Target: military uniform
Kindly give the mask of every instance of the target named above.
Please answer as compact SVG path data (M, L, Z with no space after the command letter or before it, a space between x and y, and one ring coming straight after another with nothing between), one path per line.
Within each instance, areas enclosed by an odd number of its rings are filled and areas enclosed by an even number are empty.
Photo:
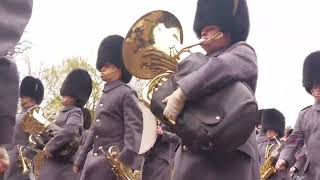
M274 137L277 139L270 139L266 137L266 141L262 142L263 143L258 144L259 156L259 161L261 167L265 162L271 155L273 159L272 162L275 167L276 160L277 161L281 151L285 146L286 145L285 141L279 140L284 136L285 130L285 119L282 113L276 109L262 109L261 111L260 109L262 128L262 133L265 134L268 130L272 130L278 133L277 137ZM288 170L284 170L286 171L278 171L274 174L270 176L269 180L288 180L290 179Z
M31 107L29 108L24 108L17 119L15 127L14 135L13 144L8 146L9 148L10 164L7 171L5 172L4 179L7 180L18 180L29 179L29 174L25 175L22 175L22 165L18 158L18 146L26 146L28 143L29 134L25 132L24 131L21 126L22 121L26 113ZM34 105L38 105L42 102L44 95L44 88L42 83L39 78L35 78L31 76L26 76L22 81L20 87L20 97L26 96L29 97L35 101Z
M264 164L265 162L265 154L267 149L268 149L270 153L274 151L278 148L279 144L278 143L274 138L273 140L269 140L265 142L258 145L259 155L259 159L260 165ZM288 180L290 179L289 175L289 171L287 170L283 171L277 171L276 174L272 175L269 179L270 180ZM272 161L275 163L279 156L279 154L275 157L275 161ZM285 142L281 141L279 141L282 145L283 147L285 144ZM282 147L278 149L278 152L282 152L280 151L284 148Z
M103 94L96 108L96 119L93 124L92 129L87 139L85 144L80 153L75 164L79 165L83 165L86 155L88 156L83 168L81 176L81 179L86 180L100 179L104 178L110 180L116 178L112 171L109 163L103 153L98 149L100 146L107 151L109 147L115 145L119 147L121 151L119 159L123 162L129 165L135 169L140 170L142 161L142 157L136 153L139 151L142 133L142 113L138 105L138 100L135 91L120 80L105 84L103 91Z
M315 103L315 104L307 108L300 112L300 113L293 132L289 137L287 141L287 145L281 153L280 158L285 160L289 163L294 157L296 149L297 151L305 142L308 153L307 154L307 160L303 169L302 169L305 174L306 180L312 180L320 178L320 171L316 168L320 167L319 163L318 152L320 146L318 142L317 137L319 136L319 132L317 130L318 125L318 121L320 117L320 103Z
M12 137L14 132L14 128L17 109L19 89L19 79L16 64L7 57L5 57L11 49L15 47L18 41L19 41L30 18L32 10L32 0L16 0L12 1L1 1L0 4L0 85L1 83L0 90L0 148L3 148L2 145L12 143ZM3 174L0 172L0 179L3 179Z
M48 126L46 131L52 131L54 135L45 146L46 151L53 155L53 156L45 159L42 166L40 170L39 180L74 180L79 179L79 174L75 174L72 169L74 160L74 157L72 158L62 160L57 158L55 155L63 146L72 142L76 138L80 138L83 130L83 125L84 123L82 109L88 100L92 90L92 81L90 76L86 70L79 69L75 69L69 73L64 81L60 90L61 96L69 96L75 99L74 105L63 107L57 116L54 123Z
M146 158L143 168L142 175L142 179L145 180L169 180L171 179L172 171L174 163L174 157L176 148L178 144L179 140L178 136L172 132L166 131L166 126L162 125L163 133L162 135L158 137L155 144L151 150L149 152Z
M305 179L310 180L320 179L320 157L318 154L320 147L319 138L320 132L318 126L319 126L320 112L320 102L316 102L311 106L309 106L301 111L295 125L292 133L288 138L286 147L283 150L279 158L290 162L298 149L305 144L307 153L307 159L304 171L305 173ZM312 87L316 84L320 84L320 70L319 72L320 64L320 51L316 51L307 56L304 62L303 69L303 85L307 92L311 94Z
M48 151L52 154L60 147L72 141L73 138L80 135L83 123L82 113L80 108L76 107L68 107L62 109L55 120L56 125L62 128L62 129L58 131L56 136L50 140L46 146ZM41 168L40 173L39 179L42 180L58 180L56 179L63 180L76 180L78 176L73 173L72 169L73 163L72 159L64 161L58 160L54 157L45 159ZM50 129L50 125L48 128Z
M117 80L113 80L105 84L101 98L96 107L96 119L92 127L85 144L81 150L74 164L84 168L82 169L81 180L91 180L102 179L115 180L117 179L111 168L110 164L101 150L99 150L100 147L107 151L112 146L118 146L120 151L119 157L119 161L136 170L140 170L143 162L143 156L139 155L143 126L143 118L141 110L138 105L138 99L135 91L125 84L131 80L131 76L124 66L122 58L122 49L123 37L116 35L112 35L104 38L99 47L96 67L100 72L104 65L112 64L121 70L121 79Z
M32 10L32 0L16 0L14 1L1 1L0 4L0 71L0 84L3 84L0 88L0 123L1 121L0 130L0 145L5 144L11 144L15 121L16 112L17 108L18 97L19 81L16 64L9 59L5 56L11 49L15 47L21 36L30 18Z
M241 0L236 3L232 0L198 0L193 29L200 39L202 29L207 26L212 25L218 25L222 32L229 32L232 44L228 47L219 49L212 53L207 54L209 61L199 69L182 78L177 81L178 85L185 95L188 101L192 101L201 98L205 94L209 94L229 84L239 81L245 82L254 92L256 88L257 75L258 71L257 66L257 60L255 52L251 46L244 42L247 38L249 31L249 19L247 5L245 0ZM190 151L183 143L176 153L173 176L173 180L192 180L196 179L207 180L217 179L232 180L237 179L256 180L259 178L258 157L257 145L254 130L245 143L238 147L234 148L230 151L198 153ZM196 55L190 57L185 59L178 65L178 70L181 64L199 60Z
M14 141L12 145L9 145L5 148L7 148L10 159L10 164L8 168L5 172L4 175L4 179L7 180L15 180L13 179L20 180L27 180L29 179L29 175L22 175L22 169L21 164L18 158L18 145L27 145L29 136L28 133L23 132L23 131L20 126L21 124L22 119L28 109L24 109L19 115L16 122L14 136Z

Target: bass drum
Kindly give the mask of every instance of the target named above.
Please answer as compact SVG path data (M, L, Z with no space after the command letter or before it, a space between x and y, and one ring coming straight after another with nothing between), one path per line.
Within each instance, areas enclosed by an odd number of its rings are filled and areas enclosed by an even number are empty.
M145 153L152 148L156 141L157 137L156 132L157 124L157 120L153 113L150 110L150 109L145 106L143 102L139 101L139 106L142 112L143 116L143 130L141 143L140 147L139 154L141 154Z

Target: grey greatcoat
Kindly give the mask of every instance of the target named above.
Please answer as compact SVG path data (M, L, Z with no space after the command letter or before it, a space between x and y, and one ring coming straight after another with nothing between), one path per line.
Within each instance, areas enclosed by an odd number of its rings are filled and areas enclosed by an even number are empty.
M124 163L137 170L141 170L141 166L144 158L138 154L140 147L142 135L143 125L142 113L138 105L138 101L136 93L127 85L121 81L117 80L105 84L101 98L96 108L96 119L91 128L85 144L80 150L80 153L76 159L75 164L83 167L81 178L83 180L95 180L99 179L116 180L116 177L112 171L109 161L105 157L103 153L99 149L101 146L106 152L110 146L118 146L120 150L119 160Z
M182 144L176 153L173 176L173 180L193 180L197 179L206 180L233 180L237 179L250 180L255 180L259 179L258 155L255 133L254 130L251 135L245 143L233 151L229 152L223 152L217 153L213 152L209 152L205 154L199 154L191 152L187 147ZM252 47L244 42L238 42L227 48L208 55L209 59L208 63L203 66L198 70L182 78L178 82L178 84L186 96L188 100L194 100L201 97L204 94L208 94L214 89L235 81L242 81L249 85L253 91L255 91L258 71L257 66L257 61L255 52ZM198 60L196 56L191 55L180 63L180 65L185 61Z
M12 143L15 121L16 116L19 90L19 81L17 69L16 64L7 58L3 57L0 57L0 113L0 145L5 144L10 144Z
M17 0L13 1L0 1L0 145L12 143L12 138L15 121L15 115L16 117L18 99L19 81L16 64L10 61L5 55L13 48L14 48L22 35L25 28L30 18L32 10L32 0Z
M23 109L18 118L17 119L15 126L13 144L6 146L8 147L7 149L9 153L10 160L10 164L4 175L4 180L27 180L29 179L29 175L22 175L22 169L21 164L18 159L18 145L22 145L23 146L28 144L28 137L29 137L28 133L25 133L21 127L21 123L24 116L28 109Z
M80 136L82 130L83 124L83 117L81 109L77 107L66 107L61 110L56 118L55 125L62 127L57 132L55 136L47 143L46 147L48 151L52 154L59 148L68 143L72 141L76 136ZM56 160L53 156L52 158L48 158L44 160L43 164L40 170L39 180L75 180L79 179L79 176L73 172L72 168L73 166L73 159L67 160L66 161ZM53 125L49 125L49 129L56 131L56 127L55 129Z
M143 167L142 176L142 180L170 180L171 178L174 160L175 151L179 141L179 139L177 135L171 132L164 130L166 129L164 125L162 125L163 130L163 134L157 138L156 142L152 149L149 152L147 156Z
M281 153L279 158L285 160L289 162L293 159L296 151L304 144L306 145L307 156L307 160L303 169L305 176L305 180L313 180L320 179L320 158L319 154L320 144L319 140L320 134L319 128L320 126L319 122L320 116L320 103L316 103L309 107L308 107L301 111L295 125L293 132L289 137L287 141L287 145Z
M272 146L272 147L269 152L270 152L269 155L273 153L272 152L276 150L278 146L278 144L276 140L268 140L264 142L259 144L258 146L259 152L259 159L260 167L265 161L265 153L267 146L267 145ZM290 179L289 175L289 171L287 170L285 171L277 171L275 175L270 176L269 180L288 180ZM282 148L281 146L278 150L280 153L283 148L284 145L285 147L285 142L282 142L280 141ZM279 153L275 158L274 162L275 164L279 156Z

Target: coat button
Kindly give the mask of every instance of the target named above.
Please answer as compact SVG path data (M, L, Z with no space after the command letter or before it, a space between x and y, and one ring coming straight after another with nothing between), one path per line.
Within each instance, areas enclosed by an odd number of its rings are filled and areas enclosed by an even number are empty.
M187 146L185 145L183 145L182 148L184 151L188 150Z
M92 155L96 156L99 154L95 153Z

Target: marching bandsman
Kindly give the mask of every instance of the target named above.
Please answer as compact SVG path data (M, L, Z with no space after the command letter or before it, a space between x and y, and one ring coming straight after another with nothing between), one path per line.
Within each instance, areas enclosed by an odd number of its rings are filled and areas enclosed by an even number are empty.
M174 163L174 157L176 148L179 142L179 138L176 134L169 131L168 132L168 128L164 125L162 125L157 127L156 131L157 137L158 135L156 142L152 148L150 149L143 166L142 177L143 180L170 180L172 175L172 171Z
M255 91L258 71L256 54L253 48L245 42L249 33L249 16L247 4L245 0L198 0L193 28L198 38L208 41L203 43L202 48L207 52L206 56L210 59L207 63L197 70L181 78L177 82L179 88L165 99L167 103L164 114L168 119L175 120L183 108L186 101L195 101L201 99L204 94L209 94L237 81L241 81L247 84L251 88L253 92ZM238 179L255 180L259 179L259 170L257 145L254 130L245 143L231 151L220 152L196 153L190 151L187 146L181 145L177 151L174 165L173 180L192 180L196 179L207 180L217 179L230 180ZM212 41L212 37L222 33L224 34L220 37ZM192 58L198 60L196 56L191 55L188 59Z
M313 96L315 100L314 104L305 108L300 112L293 131L289 137L286 146L281 153L278 161L276 165L277 169L283 169L287 168L288 164L294 157L295 153L301 146L306 145L307 157L305 176L306 180L314 180L320 178L320 161L319 150L320 144L319 140L320 132L319 128L320 110L320 51L316 51L307 56L304 62L303 69L303 85L307 92Z
M106 159L105 154L99 150L100 147L107 151L112 146L116 146L119 148L120 152L118 159L123 165L136 170L141 170L141 166L144 158L138 154L139 152L141 142L143 126L143 119L142 112L138 105L138 99L135 91L126 84L131 80L132 77L124 66L122 58L122 51L123 37L116 35L110 35L103 40L99 47L96 66L97 70L101 72L101 78L105 83L102 96L96 108L96 119L92 126L91 131L75 163L74 170L79 171L83 167L81 175L81 180L94 180L101 179L116 180L117 178L111 168L110 162Z
M279 139L284 136L285 128L285 119L282 113L276 109L264 109L262 110L262 115L261 119L262 123L262 131L267 139L268 140L258 145L259 153L259 159L260 167L264 165L269 158L273 167L275 164L278 158L281 151L285 145L285 142ZM263 169L265 170L260 171L261 179L278 180L289 180L289 173L288 171L282 172L278 171L274 174L273 174L268 177L266 177L267 172L266 174L267 169Z
M75 69L69 73L64 81L60 90L60 94L62 98L61 104L63 105L61 110L55 119L54 123L50 124L47 128L49 131L53 131L54 136L49 140L44 149L47 158L44 161L42 166L40 170L39 180L75 180L80 179L78 175L73 173L72 169L73 165L73 159L71 158L62 160L57 157L59 151L64 147L77 139L81 137L84 122L83 117L82 109L87 102L90 96L92 89L92 81L90 76L86 70L80 69Z
M14 48L20 39L29 20L31 16L33 0L16 0L14 1L0 1L0 85L1 83L0 90L0 178L1 180L2 174L9 164L9 160L7 152L3 145L7 144L11 144L14 129L19 93L19 79L16 65L10 58L6 56L10 50Z
M29 174L23 175L22 172L22 166L21 162L18 157L18 150L19 146L26 146L28 143L29 134L24 131L21 126L22 121L27 111L31 108L38 105L42 102L44 95L44 88L42 83L40 79L30 76L26 76L22 81L20 87L20 105L22 109L17 119L15 127L13 143L11 146L12 147L8 146L10 150L9 153L11 163L7 171L5 172L4 177L5 180L26 180L30 179Z

